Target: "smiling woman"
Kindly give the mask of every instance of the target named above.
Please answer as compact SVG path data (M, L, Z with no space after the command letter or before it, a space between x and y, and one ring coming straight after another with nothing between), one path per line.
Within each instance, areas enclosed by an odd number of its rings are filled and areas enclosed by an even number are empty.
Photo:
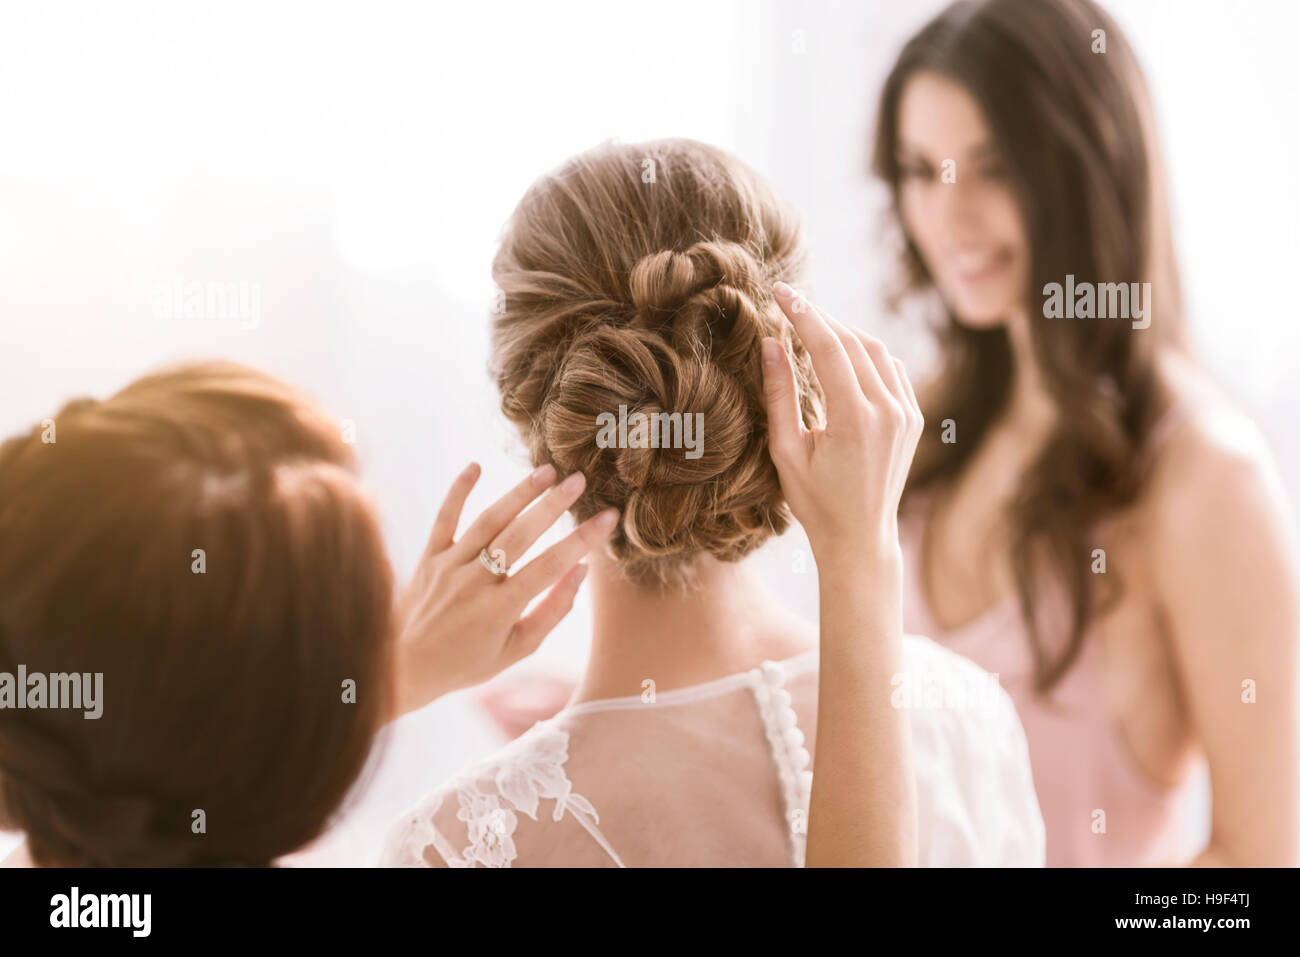
M946 9L904 45L881 94L873 165L889 189L903 236L904 292L934 292L940 364L922 403L932 427L920 444L904 502L903 545L909 572L905 622L1002 676L1024 721L1047 832L1049 865L1255 864L1300 862L1300 730L1295 723L1300 606L1296 542L1272 461L1251 423L1231 408L1184 349L1182 299L1170 234L1162 165L1145 80L1125 36L1106 12L1090 0L963 0ZM1122 304L1132 321L1064 321L1054 317L1052 290L1067 294L1075 316ZM1274 676L1274 698L1245 701L1238 680L1258 673ZM1207 764L1214 784L1209 845L1197 798Z
M1006 162L988 138L976 104L956 83L935 72L916 75L898 100L898 115L907 117L912 125L899 131L896 156L886 160L895 163L901 214L913 226L912 240L934 266L935 276L968 325L975 327L998 320L1007 302L1018 297L1027 283L1027 244L1017 199L1006 185Z
M1042 5L1009 0L982 8L956 3L906 45L882 91L875 155L876 171L891 185L907 241L904 265L910 289L937 288L945 303L944 367L930 392L930 421L954 419L963 433L960 442L945 442L936 431L922 441L908 494L915 495L960 471L1010 399L1028 392L1013 392L1012 371L1041 382L1051 398L1036 407L1050 422L1053 447L1027 470L1009 519L1016 584L1023 598L1032 594L1030 540L1047 541L1079 608L1064 648L1039 650L1037 680L1043 688L1055 683L1079 651L1090 608L1088 526L1099 517L1134 502L1144 462L1136 455L1169 400L1161 393L1155 360L1158 347L1182 348L1181 298L1163 201L1162 176L1140 69L1117 27L1091 3L1053 0ZM1135 336L1125 324L1041 322L1041 292L1070 274L1110 283L1147 279L1158 292L1151 331ZM1072 38L1099 22L1109 26L1110 48L1103 59ZM1056 96L1031 93L1030 77L1072 77L1076 85L1058 78ZM945 184L934 173L946 159L956 161L956 181ZM1014 365L1015 346L1033 354L1034 364Z

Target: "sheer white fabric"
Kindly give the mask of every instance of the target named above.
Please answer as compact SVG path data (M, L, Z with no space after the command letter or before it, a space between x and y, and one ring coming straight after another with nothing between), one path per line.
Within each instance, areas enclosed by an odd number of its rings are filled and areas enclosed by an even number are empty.
M780 662L768 662L750 671L678 690L582 703L542 722L485 760L468 768L404 813L391 830L379 859L383 866L802 866L816 730L817 651ZM903 645L903 673L895 677L894 704L906 708L911 730L919 816L919 862L924 866L1042 866L1044 858L1044 829L1034 791L1024 734L1010 699L978 666L924 638L907 636Z

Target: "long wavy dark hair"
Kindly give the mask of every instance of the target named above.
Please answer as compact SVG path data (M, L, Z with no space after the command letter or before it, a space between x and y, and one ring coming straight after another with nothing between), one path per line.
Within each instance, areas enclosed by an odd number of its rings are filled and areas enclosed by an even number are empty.
M1159 344L1182 345L1181 302L1158 147L1145 80L1132 50L1110 16L1090 0L962 0L949 6L906 44L884 85L879 105L873 161L874 171L892 188L894 217L901 226L897 140L900 94L917 71L932 71L958 83L978 102L1010 173L1026 229L1031 261L1025 303L1041 302L1044 286L1072 274L1096 283L1151 281L1151 327L1135 330L1126 320L1031 320L1033 354L1060 416L1043 449L1021 478L1007 511L1011 565L1022 614L1028 626L1037 688L1045 693L1061 679L1078 657L1089 621L1119 595L1119 581L1109 573L1103 595L1090 568L1096 524L1137 501L1147 477L1147 439L1167 400L1156 375L1155 358ZM918 449L904 502L959 475L1006 404L1014 367L1006 329L964 327L945 307L938 328L941 369L924 409L929 425ZM1061 646L1046 644L1034 606L1045 569L1067 589L1071 614L1069 633ZM898 296L934 289L932 277L903 227L904 282ZM939 424L950 418L961 424L961 442L943 443ZM1094 52L1095 30L1104 30L1105 52Z

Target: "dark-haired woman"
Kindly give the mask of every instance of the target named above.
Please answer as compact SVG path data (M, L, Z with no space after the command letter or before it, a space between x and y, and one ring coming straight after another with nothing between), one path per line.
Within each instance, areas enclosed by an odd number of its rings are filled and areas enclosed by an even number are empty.
M1273 465L1254 427L1226 404L1182 348L1180 298L1147 91L1134 55L1110 16L1088 0L996 0L954 3L907 43L885 85L879 111L874 166L892 190L911 291L937 291L942 304L940 374L921 399L927 422L903 504L906 630L929 635L1001 676L1025 724L1047 837L1049 867L1170 864L1293 865L1300 863L1300 716L1297 712L1300 598L1292 523ZM1196 782L1207 764L1212 792L1212 825L1205 845Z

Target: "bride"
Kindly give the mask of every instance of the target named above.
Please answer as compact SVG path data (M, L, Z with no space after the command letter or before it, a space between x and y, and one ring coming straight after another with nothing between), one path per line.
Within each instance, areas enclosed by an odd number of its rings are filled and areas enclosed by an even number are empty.
M856 505L819 517L798 500L791 437L835 419L843 376L915 408L906 375L877 342L833 323L780 281L798 280L804 255L796 219L751 170L720 150L685 139L603 146L572 159L528 190L509 223L493 272L505 300L493 327L493 364L505 414L519 429L534 463L586 474L586 489L571 510L580 521L613 506L623 518L604 549L591 559L592 632L586 669L566 708L420 800L394 823L380 862L400 866L801 866L804 862L819 717L819 646L817 625L797 618L774 601L743 559L798 515L814 538L813 522L832 526ZM918 862L924 865L1042 865L1045 843L1022 730L1010 700L979 667L923 638L903 637L892 687L863 697L862 708L904 707L916 806ZM887 446L855 476L871 506L887 516L876 562L858 583L886 596L855 637L866 653L884 646L901 602L894 474L905 473L916 438ZM629 412L702 415L704 440L698 451L596 441L602 423L625 406ZM817 555L823 581L834 571L834 554ZM491 557L499 566L521 557L507 545ZM864 789L886 786L866 775Z

